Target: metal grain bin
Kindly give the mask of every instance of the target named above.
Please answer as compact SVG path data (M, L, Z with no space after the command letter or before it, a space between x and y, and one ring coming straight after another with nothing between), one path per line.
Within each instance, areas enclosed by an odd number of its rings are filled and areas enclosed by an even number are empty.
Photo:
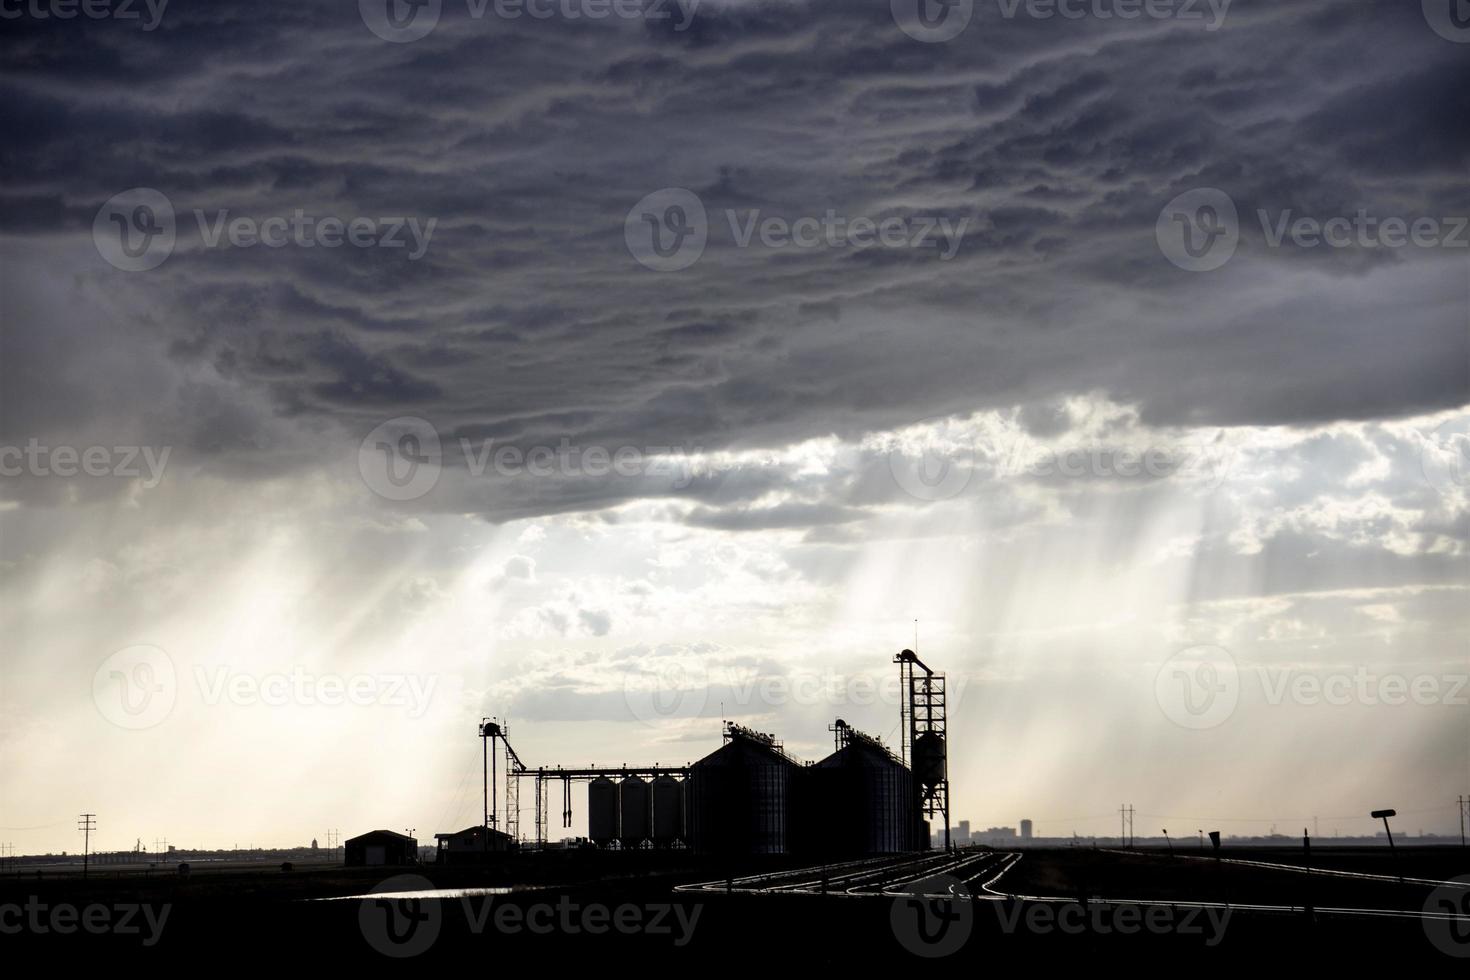
M618 838L619 817L618 790L617 784L607 777L598 777L590 782L588 788L588 837L600 846L605 846Z
M621 824L619 837L624 847L635 848L651 837L650 814L650 788L648 782L639 777L631 776L622 780L619 786Z
M801 837L802 847L819 856L855 856L899 853L917 849L918 806L911 772L890 752L874 741L855 737L838 751L801 772L803 783L803 819L813 828Z
M784 854L789 852L788 825L790 791L797 766L772 740L731 725L725 746L691 766L689 823L695 851L710 854Z
M664 774L657 777L652 784L653 820L653 839L660 844L666 844L685 839L685 784L671 775Z

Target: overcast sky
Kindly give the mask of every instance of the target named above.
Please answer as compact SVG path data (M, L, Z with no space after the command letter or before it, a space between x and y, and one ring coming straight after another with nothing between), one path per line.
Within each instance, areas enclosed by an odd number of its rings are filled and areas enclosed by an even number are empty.
M825 756L836 716L896 744L893 653L909 645L950 677L954 816L984 826L1034 819L1039 834L1116 833L1118 804L1138 807L1138 834L1172 830L1372 832L1369 809L1397 806L1407 833L1456 831L1455 793L1470 788L1470 231L1470 38L1435 1L1250 0L1160 4L1133 18L1128 0L1046 5L915 0L668 0L647 10L575 0L535 7L393 0L136 5L133 16L50 18L45 4L5 8L0 206L0 836L21 851L76 849L75 814L97 812L101 846L291 844L379 827L444 832L478 821L479 717L504 716L528 764L683 763L718 747L721 715L777 734L804 760Z

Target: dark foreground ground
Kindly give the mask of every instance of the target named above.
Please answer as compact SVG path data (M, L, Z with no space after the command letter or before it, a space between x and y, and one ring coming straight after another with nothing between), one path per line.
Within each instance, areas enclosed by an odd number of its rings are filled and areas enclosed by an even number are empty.
M1221 863L1191 854L1080 849L1026 852L990 888L1029 899L992 899L982 886L1006 860L980 861L973 879L957 870L957 901L876 895L851 896L678 890L676 886L792 867L777 861L735 868L676 855L569 852L517 856L482 869L349 869L326 867L201 869L184 879L172 874L0 878L0 957L40 955L47 964L98 959L176 965L433 966L464 962L537 970L622 962L723 975L797 966L868 970L883 966L983 967L1163 963L1186 968L1387 964L1449 966L1470 955L1470 889L1437 889L1430 883L1319 875L1242 863L1302 864L1302 855L1274 849L1229 852ZM1460 848L1417 848L1392 859L1385 848L1313 852L1312 865L1368 875L1445 880L1470 872ZM441 889L498 889L432 898L360 898L397 874L414 874ZM1421 919L1424 910L1460 914L1459 921Z

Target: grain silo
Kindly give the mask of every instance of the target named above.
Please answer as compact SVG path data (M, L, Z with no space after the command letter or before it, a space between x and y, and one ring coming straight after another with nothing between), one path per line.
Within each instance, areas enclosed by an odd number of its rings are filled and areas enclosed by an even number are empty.
M689 824L695 851L708 854L784 854L789 852L788 825L790 792L797 766L772 737L734 724L726 725L724 746L694 764L689 771L690 793Z
M605 847L619 838L619 812L618 785L605 776L599 776L591 781L588 786L588 837L599 846Z
M686 783L668 774L663 774L655 778L652 783L653 825L653 839L657 845L667 846L678 841L687 841L685 826L685 805Z
M801 771L799 848L819 856L855 856L899 853L917 849L918 808L912 773L902 762L876 739L852 729L839 719L836 724L838 749L830 756Z
M636 848L651 837L650 816L650 788L648 782L637 776L630 776L619 782L619 810L621 822L618 836L624 848Z

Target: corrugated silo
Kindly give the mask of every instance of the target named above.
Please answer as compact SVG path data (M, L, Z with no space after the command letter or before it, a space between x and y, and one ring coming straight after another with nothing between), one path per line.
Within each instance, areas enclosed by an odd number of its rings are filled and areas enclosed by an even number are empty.
M618 785L604 775L590 781L588 788L588 837L600 846L604 846L619 838L619 814Z
M916 848L915 796L912 773L878 741L851 732L841 749L811 767L810 776L820 791L819 799L824 812L825 834L820 835L821 850L847 855L870 855L906 852Z
M783 854L789 852L788 827L789 803L793 777L798 768L771 738L731 724L727 729L725 746L691 766L690 781L689 827L696 852L720 854Z
M671 775L664 774L657 777L652 784L653 818L653 839L660 844L666 844L685 839L684 821L685 799L685 784Z
M621 825L619 837L625 847L636 847L651 836L650 819L650 795L649 784L640 777L631 776L622 780L619 786Z

